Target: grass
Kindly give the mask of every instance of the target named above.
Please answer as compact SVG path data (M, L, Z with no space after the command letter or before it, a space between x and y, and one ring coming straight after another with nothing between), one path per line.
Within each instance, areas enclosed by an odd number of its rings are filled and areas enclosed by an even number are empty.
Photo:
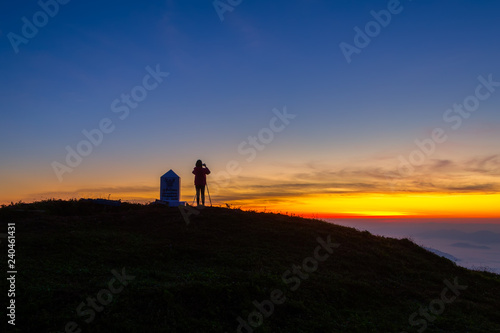
M6 325L6 307L2 306L2 325L12 332L64 332L67 322L74 322L82 332L237 332L239 316L246 320L256 309L254 302L269 300L274 290L282 290L285 301L281 304L275 304L269 316L262 316L261 325L251 329L255 332L415 332L424 324L409 325L410 316L439 298L446 285L443 281L458 278L459 284L467 286L452 303L446 304L442 313L425 321L427 332L500 332L500 276L491 273L467 270L418 246L407 239L399 240L376 236L350 228L314 220L277 214L249 212L225 208L205 208L197 215L191 215L188 226L178 208L152 205L123 204L119 207L110 207L80 200L50 200L31 204L17 203L0 209L1 232L5 232L7 222L16 222L16 262L18 271L16 285L16 327ZM121 271L135 277L99 311L94 311L95 318L87 323L90 315L79 315L76 310L89 297L96 298L114 277L112 270ZM328 239L341 245L304 278L306 272L292 273L294 265L301 266L306 258L313 257L318 244L317 238ZM286 282L283 277L288 270L295 280ZM2 267L6 267L6 255L1 255ZM2 253L6 253L6 244L1 242ZM8 289L4 279L2 293ZM83 311L92 309L85 305ZM419 315L415 320L425 320Z

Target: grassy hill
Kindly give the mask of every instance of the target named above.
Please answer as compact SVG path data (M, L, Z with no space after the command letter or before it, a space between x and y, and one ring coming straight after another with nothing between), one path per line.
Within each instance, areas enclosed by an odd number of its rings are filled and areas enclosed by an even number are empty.
M313 332L500 332L500 276L485 272L472 271L456 266L450 261L429 252L406 239L400 240L374 236L369 233L310 219L221 208L189 209L182 214L179 209L155 205L149 206L126 204L114 207L81 201L47 201L30 204L16 204L0 209L1 233L7 233L6 223L16 223L16 326L7 325L6 302L2 303L2 326L14 332ZM6 268L7 241L2 237L0 264ZM3 295L9 288L4 278L1 286Z

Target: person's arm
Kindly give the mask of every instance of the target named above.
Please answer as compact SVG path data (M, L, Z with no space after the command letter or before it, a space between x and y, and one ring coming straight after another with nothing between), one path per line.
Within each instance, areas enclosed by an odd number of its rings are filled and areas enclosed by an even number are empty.
M205 174L207 174L207 175L211 173L209 169L207 169L209 168L205 166Z
M193 169L192 173L196 175L195 170L196 169Z

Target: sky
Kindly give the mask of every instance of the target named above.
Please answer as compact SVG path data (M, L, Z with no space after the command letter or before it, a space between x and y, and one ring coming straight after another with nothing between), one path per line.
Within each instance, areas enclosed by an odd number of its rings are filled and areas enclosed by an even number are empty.
M212 171L207 180L213 204L320 217L360 217L379 216L437 218L500 218L500 44L499 1L436 1L414 0L390 1L304 0L250 1L246 0L132 1L23 0L0 3L0 204L62 198L107 198L135 202L149 202L159 199L160 176L171 169L181 177L181 200L192 203L194 192L192 169L197 159L202 159Z

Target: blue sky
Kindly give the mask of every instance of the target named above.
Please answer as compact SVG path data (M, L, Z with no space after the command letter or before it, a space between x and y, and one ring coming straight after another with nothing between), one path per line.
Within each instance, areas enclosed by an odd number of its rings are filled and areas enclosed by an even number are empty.
M245 161L236 151L239 144L265 127L273 115L272 109L285 107L297 117L235 179L236 184L245 184L245 178L262 185L305 167L310 173L356 167L368 174L369 168L383 160L384 167L397 169L398 155L411 153L416 138L425 138L434 127L445 126L442 119L444 111L473 93L481 75L500 79L500 47L498 43L500 4L496 1L400 1L399 12L348 64L339 46L342 42L354 44L355 26L362 28L375 18L369 13L387 9L389 1L242 1L221 20L211 1L71 1L63 5L27 44L20 44L17 54L9 41L9 32L22 35L23 17L31 21L41 7L35 0L0 4L1 108L0 139L1 201L38 199L52 195L103 195L104 190L153 191L160 175L172 168L190 183L190 170L196 159L202 158L216 170L223 170L227 160ZM480 107L432 158L460 163L498 155L500 92L482 102ZM51 166L52 161L64 162L66 145L74 147L83 139L82 130L96 128L102 118L111 118L115 127L81 164L60 183ZM170 75L121 121L110 107L112 102L141 83L147 72L145 68L158 66ZM498 188L499 161L497 157L487 180L475 182ZM360 180L352 178L350 186L356 187ZM278 188L291 179L274 184ZM238 192L238 188L230 188L229 194Z

